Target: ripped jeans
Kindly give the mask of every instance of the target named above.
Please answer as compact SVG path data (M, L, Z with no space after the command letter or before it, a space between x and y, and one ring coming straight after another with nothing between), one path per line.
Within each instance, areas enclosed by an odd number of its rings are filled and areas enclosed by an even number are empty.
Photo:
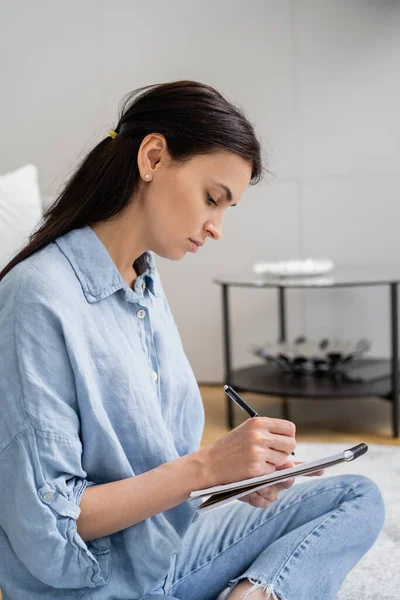
M234 501L207 513L201 514L193 521L184 538L182 551L174 557L163 587L144 598L159 600L163 597L170 600L216 600L224 589L233 587L245 577L254 585L241 596L246 599L254 589L263 589L266 598L284 600L334 600L346 576L374 543L382 529L385 513L383 499L377 486L369 479L363 476L350 474L311 479L304 483L297 482L290 488L281 492L277 501L265 508L256 508L244 502Z

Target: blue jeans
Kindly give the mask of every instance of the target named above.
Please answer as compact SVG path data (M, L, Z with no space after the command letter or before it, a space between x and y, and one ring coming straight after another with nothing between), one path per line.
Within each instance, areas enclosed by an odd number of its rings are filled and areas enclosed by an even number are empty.
M319 478L311 478L305 483L296 483L290 488L281 492L278 500L266 508L256 508L246 503L236 501L200 515L193 521L184 538L182 551L174 557L163 587L146 596L146 600L159 600L161 596L170 600L215 600L225 588L234 586L240 579L247 578L255 585L251 589L264 589L266 598L278 598L282 600L333 600L348 573L375 542L383 526L385 515L383 499L377 486L369 479L363 476L350 474Z

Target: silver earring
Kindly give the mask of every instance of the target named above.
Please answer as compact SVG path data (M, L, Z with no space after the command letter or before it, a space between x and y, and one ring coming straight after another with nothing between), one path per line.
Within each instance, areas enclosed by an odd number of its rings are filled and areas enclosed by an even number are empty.
M145 177L147 179L149 179L150 175L148 174L146 174Z

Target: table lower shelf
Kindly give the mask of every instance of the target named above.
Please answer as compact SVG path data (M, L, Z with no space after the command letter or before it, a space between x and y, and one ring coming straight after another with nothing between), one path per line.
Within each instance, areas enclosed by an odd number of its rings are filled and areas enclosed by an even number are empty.
M390 400L392 387L390 375L384 378L368 383L336 381L325 376L314 377L310 375L294 376L285 374L276 366L267 363L234 370L231 376L230 384L235 390L287 397L312 398L349 398L377 396ZM387 364L389 373L391 364L389 360L375 359L370 358L357 361L357 365L364 364L367 370L368 366L372 367L378 364Z

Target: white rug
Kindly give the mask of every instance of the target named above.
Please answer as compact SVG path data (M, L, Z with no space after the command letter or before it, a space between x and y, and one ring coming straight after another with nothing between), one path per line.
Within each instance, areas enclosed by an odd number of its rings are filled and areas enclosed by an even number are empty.
M363 558L348 575L339 592L336 600L400 600L400 447L369 444L369 449L366 454L353 462L341 464L327 470L324 476L349 473L355 473L367 476L375 482L380 489L384 499L386 508L386 520L382 531L375 544ZM342 443L298 443L296 450L296 460L311 460L337 453L356 444Z

